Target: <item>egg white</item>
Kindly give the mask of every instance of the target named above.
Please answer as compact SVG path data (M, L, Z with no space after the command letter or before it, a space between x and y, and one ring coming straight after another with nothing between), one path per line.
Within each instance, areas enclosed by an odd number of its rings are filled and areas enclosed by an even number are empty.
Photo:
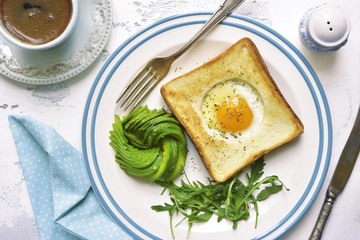
M210 89L205 95L202 101L201 106L201 112L203 123L205 127L214 137L221 138L225 140L233 141L235 139L240 140L243 138L245 138L254 131L262 119L264 110L263 102L260 95L255 88L248 83L239 79L230 79L217 84ZM253 116L252 122L247 128L240 131L236 132L227 131L222 128L218 122L217 117L217 106L223 102L227 97L237 97L245 99L252 112Z

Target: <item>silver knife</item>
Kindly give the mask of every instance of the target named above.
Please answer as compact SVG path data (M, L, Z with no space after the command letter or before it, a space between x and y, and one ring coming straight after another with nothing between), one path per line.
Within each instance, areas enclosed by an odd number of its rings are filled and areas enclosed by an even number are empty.
M327 190L326 196L318 217L317 221L311 234L308 240L313 240L320 239L328 217L331 211L334 202L336 198L343 190L350 176L359 153L360 147L360 107L359 107L356 119L353 127L349 137L343 150L341 154L338 162Z

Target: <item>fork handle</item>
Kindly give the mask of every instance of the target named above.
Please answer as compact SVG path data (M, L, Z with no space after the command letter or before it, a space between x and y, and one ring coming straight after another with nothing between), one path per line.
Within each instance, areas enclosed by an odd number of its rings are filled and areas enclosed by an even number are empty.
M200 38L207 32L216 25L233 12L236 8L242 4L245 0L225 0L223 4L221 4L219 8L210 18L203 26L193 37L190 41L185 44L180 50L168 57L170 59L173 61L179 57L185 52Z

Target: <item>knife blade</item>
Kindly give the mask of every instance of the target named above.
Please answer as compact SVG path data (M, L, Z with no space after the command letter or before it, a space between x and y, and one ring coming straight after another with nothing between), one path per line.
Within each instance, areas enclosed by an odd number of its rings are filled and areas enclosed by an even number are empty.
M347 141L341 154L338 162L328 187L324 202L321 208L319 215L309 239L312 240L320 239L327 220L330 214L333 205L337 197L343 190L350 176L358 156L360 148L360 106L355 120L354 125Z

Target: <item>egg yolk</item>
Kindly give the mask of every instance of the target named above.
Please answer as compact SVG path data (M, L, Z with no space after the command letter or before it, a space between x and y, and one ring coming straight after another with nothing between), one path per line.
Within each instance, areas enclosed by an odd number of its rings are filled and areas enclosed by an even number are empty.
M237 132L247 128L251 124L253 117L252 111L245 100L236 96L235 98L226 98L219 107L217 111L217 119L220 125L223 129L228 131Z

